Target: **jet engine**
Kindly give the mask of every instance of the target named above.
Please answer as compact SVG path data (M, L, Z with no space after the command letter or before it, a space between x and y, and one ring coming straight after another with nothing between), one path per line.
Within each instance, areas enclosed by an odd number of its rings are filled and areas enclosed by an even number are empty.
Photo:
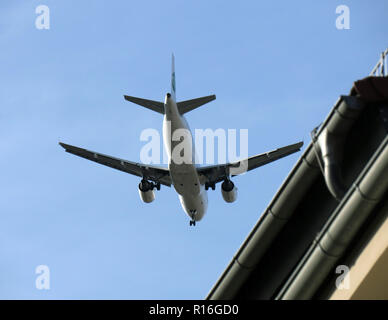
M230 203L234 202L237 198L237 189L232 181L228 179L227 179L222 183L221 188L221 190L223 198L226 202Z
M146 181L148 180L143 179L139 184L139 194L142 201L146 203L150 203L154 201L155 197L154 191L153 190L155 186L152 182Z

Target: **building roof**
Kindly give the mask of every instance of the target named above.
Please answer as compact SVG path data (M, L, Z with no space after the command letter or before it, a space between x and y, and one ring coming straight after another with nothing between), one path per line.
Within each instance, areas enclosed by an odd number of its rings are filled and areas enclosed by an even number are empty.
M355 82L349 95L340 96L324 122L313 133L312 140L248 236L208 295L206 299L296 299L327 298L333 290L332 279L337 266L345 261L361 239L367 239L362 236L379 215L387 216L387 210L383 211L379 210L387 200L388 180L388 78L371 76Z

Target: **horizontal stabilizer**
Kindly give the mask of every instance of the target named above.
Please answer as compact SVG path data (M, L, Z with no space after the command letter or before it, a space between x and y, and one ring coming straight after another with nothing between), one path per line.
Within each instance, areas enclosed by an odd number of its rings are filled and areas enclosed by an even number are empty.
M164 104L161 102L150 100L140 98L124 95L124 97L126 100L142 106L151 110L155 111L159 113L164 114Z
M207 96L199 98L183 101L177 103L178 111L179 109L180 114L182 114L186 113L207 103L216 99L216 96L214 95L209 95L211 96Z

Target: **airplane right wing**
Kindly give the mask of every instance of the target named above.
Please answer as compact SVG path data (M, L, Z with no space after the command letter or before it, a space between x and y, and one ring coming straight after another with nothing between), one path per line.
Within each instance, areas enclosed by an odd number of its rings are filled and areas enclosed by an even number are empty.
M199 167L197 170L199 175L204 177L206 182L211 185L222 181L230 176L235 176L241 174L259 167L279 159L296 152L303 146L303 141L295 144L290 145L271 151L247 158L248 159L241 160L234 163L230 163L218 165Z
M77 147L60 142L59 144L65 149L65 151L84 158L110 167L118 170L138 176L153 181L157 183L159 182L166 186L171 186L172 183L170 175L169 170L166 168L150 165L146 165L125 160L116 158Z

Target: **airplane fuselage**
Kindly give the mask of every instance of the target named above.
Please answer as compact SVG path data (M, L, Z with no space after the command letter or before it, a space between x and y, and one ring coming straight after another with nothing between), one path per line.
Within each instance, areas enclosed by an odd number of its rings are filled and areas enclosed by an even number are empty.
M190 129L186 120L179 112L176 103L169 93L167 94L164 102L165 112L163 123L163 139L168 157L168 166L170 171L170 175L175 189L178 194L182 207L192 220L197 221L201 220L206 211L208 203L207 192L205 189L204 182L201 182L197 172L195 161L195 150ZM185 158L183 154L176 154L177 146L183 141L176 138L183 132L190 133L191 144L191 148L184 148L184 152L190 152ZM192 161L182 161L182 159L188 159L189 157Z

